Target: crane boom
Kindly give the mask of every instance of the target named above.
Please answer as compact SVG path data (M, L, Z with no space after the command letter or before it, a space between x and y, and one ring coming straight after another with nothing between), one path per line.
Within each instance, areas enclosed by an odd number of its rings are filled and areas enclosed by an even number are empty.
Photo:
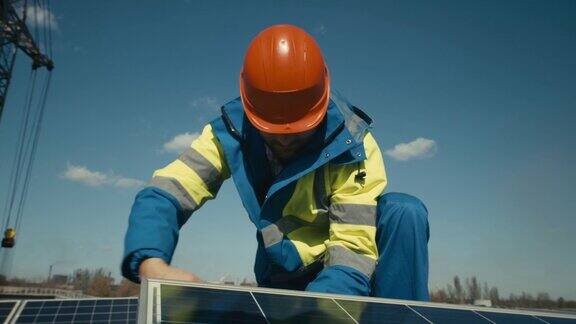
M24 21L18 15L10 0L0 0L0 95L0 120L1 122L2 114L15 60L15 56L18 49L22 51L33 60L32 68L35 69L45 67L49 70L53 69L54 65L51 59L45 55L41 53Z

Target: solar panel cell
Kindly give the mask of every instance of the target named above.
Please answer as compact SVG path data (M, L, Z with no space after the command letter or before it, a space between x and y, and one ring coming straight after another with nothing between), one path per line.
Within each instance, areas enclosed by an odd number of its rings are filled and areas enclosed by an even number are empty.
M30 316L35 316L33 315L39 314L38 313L40 309L38 308L25 308L21 313L21 315Z
M101 313L94 313L92 319L92 320L97 321L104 321L109 319L110 315L109 313L103 312Z
M55 314L55 312L59 309L56 307L44 307L39 310L39 315L48 315Z
M112 301L114 300L108 299L97 299L96 301L96 305L99 306L108 306L112 305Z
M125 312L121 313L112 313L110 319L113 320L126 320L128 318L128 314Z
M77 307L79 302L78 300L64 300L66 301L62 301L61 306L62 307Z
M61 315L57 315L55 319L56 322L72 322L74 316L72 315L74 314L59 314Z
M79 299L78 306L94 306L95 302L95 300L80 300Z
M86 313L88 314L75 314L74 318L72 319L76 322L81 322L79 321L87 322L91 321L92 318L92 314L90 313Z
M20 316L17 321L16 323L32 323L34 322L35 316Z
M53 322L55 316L53 315L38 315L34 321L40 323Z
M76 309L77 308L72 306L68 306L64 307L62 305L58 311L59 314L71 314L75 313Z
M121 305L128 305L130 300L128 299L116 299L113 304L118 306Z

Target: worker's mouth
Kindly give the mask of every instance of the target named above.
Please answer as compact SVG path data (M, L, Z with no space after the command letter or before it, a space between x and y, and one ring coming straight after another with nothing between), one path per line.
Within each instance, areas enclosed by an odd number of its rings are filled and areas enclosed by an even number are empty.
M274 155L279 159L285 162L289 160L293 157L298 153L299 149L292 146L275 146L273 150Z

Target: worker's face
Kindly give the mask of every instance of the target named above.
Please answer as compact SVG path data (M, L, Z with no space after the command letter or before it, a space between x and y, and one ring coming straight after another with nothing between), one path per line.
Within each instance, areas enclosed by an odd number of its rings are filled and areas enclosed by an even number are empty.
M304 133L292 134L273 134L260 132L267 145L272 151L275 157L282 162L287 162L296 156L296 154L302 151L311 140L316 130L317 129L313 129Z

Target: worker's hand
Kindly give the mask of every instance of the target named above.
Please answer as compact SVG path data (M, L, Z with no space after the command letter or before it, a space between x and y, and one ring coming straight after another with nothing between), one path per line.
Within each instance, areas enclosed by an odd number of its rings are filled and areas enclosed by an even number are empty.
M159 258L148 258L142 262L139 268L139 274L141 278L149 278L162 279L175 280L195 282L201 282L201 279L192 273L169 265L163 260Z

